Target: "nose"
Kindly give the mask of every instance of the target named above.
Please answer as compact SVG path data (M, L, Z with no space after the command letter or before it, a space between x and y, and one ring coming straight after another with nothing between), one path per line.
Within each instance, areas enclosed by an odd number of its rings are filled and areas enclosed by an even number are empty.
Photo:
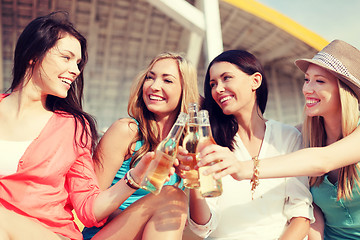
M216 86L215 90L217 93L221 93L225 91L224 84L223 86L222 82L219 81Z
M153 81L153 82L150 87L152 90L160 90L161 86L161 80L157 78Z
M77 63L75 61L72 65L71 63L71 66L69 70L69 72L76 76L78 76L80 73L79 67Z
M314 87L312 81L305 81L303 85L303 86L302 90L304 95L311 93L315 92L314 91Z

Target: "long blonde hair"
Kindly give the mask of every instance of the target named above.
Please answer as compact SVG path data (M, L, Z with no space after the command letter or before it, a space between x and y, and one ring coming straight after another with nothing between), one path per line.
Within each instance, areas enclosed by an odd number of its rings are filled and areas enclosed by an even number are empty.
M341 135L338 140L352 133L356 129L359 118L359 104L355 94L348 86L341 81L338 80L341 106L341 125L342 130ZM302 129L304 145L306 147L321 147L326 146L326 135L323 117L319 116L312 117L306 116L304 122L303 129ZM338 179L338 183L337 200L342 199L351 199L352 195L352 190L356 181L359 187L358 164L354 164L340 168ZM318 177L310 177L310 186L320 186L318 185L324 181L324 176Z
M179 112L187 112L187 106L192 102L199 102L199 95L197 81L197 72L195 68L185 57L178 53L165 52L160 54L153 59L151 61L147 68L138 74L136 78L134 79L132 88L130 94L128 106L128 112L129 116L137 120L139 124L139 131L133 142L129 145L128 150L130 154L131 150L131 146L138 140L143 141L143 146L133 155L131 162L131 168L140 160L143 155L149 151L153 151L160 141L160 133L153 113L148 110L143 99L143 85L148 73L152 68L154 64L160 60L167 59L174 59L177 63L181 79L182 92L180 102Z

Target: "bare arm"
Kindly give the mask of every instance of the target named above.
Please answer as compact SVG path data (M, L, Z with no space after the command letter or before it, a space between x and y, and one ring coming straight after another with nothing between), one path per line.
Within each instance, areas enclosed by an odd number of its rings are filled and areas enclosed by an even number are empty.
M99 181L99 185L102 190L106 190L111 184L117 172L122 165L126 157L128 150L129 145L133 140L137 133L137 126L135 122L131 119L119 119L109 128L101 139L94 155L100 160L101 164L99 165L95 165L95 172Z
M204 225L208 222L209 222L211 215L209 207L205 199L201 195L200 191L195 189L190 189L189 192L189 209L190 217L195 223L200 225ZM190 170L190 167L186 164L181 164L188 161L192 161L192 157L188 158L188 151L182 147L180 146L179 145L177 157L179 161L179 164L176 169L176 173L182 178L186 177L185 176L181 170Z
M123 178L111 187L101 192L96 199L93 207L95 215L98 221L100 221L107 217L117 209L129 196L135 192L135 189L130 188L125 182ZM154 154L153 152L149 152L143 156L141 160L137 165L132 172L133 176L141 176L135 179L142 179L149 164L152 159ZM137 181L139 180L134 180Z
M360 128L358 127L355 131L346 137L326 147L314 148L307 148L288 154L266 159L261 159L259 167L260 178L288 177L295 176L320 176L332 170L345 166L356 163L360 161L360 148L357 146L360 141ZM243 162L235 161L222 161L210 167L206 173L219 172L215 174L215 178L220 178L230 174L234 178L238 180L247 179L251 179L253 172L253 161L247 161ZM207 147L201 152L202 156L202 160L197 164L200 166L206 165L208 163L222 159L220 155L214 153L215 144Z
M324 228L325 224L323 214L321 210L317 205L313 203L314 209L315 222L311 224L309 233L308 237L309 236L308 240L323 240L324 238Z
M116 173L123 163L124 159L129 157L128 147L136 135L137 133L137 124L131 119L121 119L114 123L106 133L99 144L99 147L97 151L100 151L100 158L102 162L102 166L97 166L96 173L99 179L100 188L103 190L96 199L93 207L96 218L99 221L107 217L119 208L120 205L130 196L135 192L135 189L131 188L125 183L124 179L119 180L116 184L109 188L113 180ZM154 152L150 152L145 154L131 172L132 177L136 183L140 184L150 163L154 156ZM169 171L171 176L174 172L174 167ZM178 164L176 160L174 165ZM168 176L167 180L169 180L170 176Z
M290 224L287 227L285 231L280 238L280 240L294 240L298 239L300 240L304 239L307 235L309 231L310 225L310 220L306 218L300 217L295 217L290 220Z
M205 198L202 197L199 190L191 189L189 194L189 202L190 218L196 223L200 225L204 225L209 222L211 215L209 207L207 203L206 202Z
M99 159L102 165L96 165L95 170L99 183L100 188L104 191L99 194L94 204L94 212L98 220L101 220L117 210L120 205L132 194L136 191L135 190L127 186L123 179L122 179L116 184L113 187L109 188L117 172L120 168L128 154L128 147L136 135L137 133L137 125L132 119L121 119L114 123L103 136L96 150L96 155ZM140 183L141 177L145 171L147 166L146 162L150 160L152 155L151 154L140 161L146 164L138 164L139 166L132 171L132 176L137 183Z

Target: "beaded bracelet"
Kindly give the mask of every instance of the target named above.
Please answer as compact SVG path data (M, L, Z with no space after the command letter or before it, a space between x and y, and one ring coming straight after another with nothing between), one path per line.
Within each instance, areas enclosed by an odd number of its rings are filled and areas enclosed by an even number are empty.
M251 186L252 200L253 200L256 187L259 185L259 165L260 159L259 161L258 156L256 156L252 158L252 159L254 163L253 171L253 175L250 181Z

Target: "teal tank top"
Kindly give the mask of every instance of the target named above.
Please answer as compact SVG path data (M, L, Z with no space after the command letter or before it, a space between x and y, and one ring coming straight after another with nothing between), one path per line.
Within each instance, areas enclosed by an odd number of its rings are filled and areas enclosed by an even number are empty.
M130 165L132 158L132 157L140 148L143 144L143 141L139 140L136 143L133 155L128 159L124 160L123 164L117 172L112 182L111 186L112 186L125 176L125 175L130 169ZM134 202L151 192L149 192L143 189L138 189L127 199L123 202L123 204L118 208L122 210L123 211L124 210ZM82 232L84 239L85 240L91 239L101 228L93 227L89 228L85 227ZM173 174L168 182L167 182L163 185L173 185L180 182L179 187L179 188L183 189L183 184L181 179L177 174ZM135 120L137 124L139 123Z
M328 175L324 175L324 181L318 186L314 186L310 189L313 196L314 203L319 206L323 213L325 222L324 236L324 240L342 240L347 239L351 240L360 239L360 189L357 183L355 181L354 187L352 191L353 195L351 200L347 200L341 199L337 202L338 183L333 184L328 180ZM358 127L360 123L360 119L359 118Z
M313 198L314 203L318 205L321 209L324 215L325 224L324 235L324 240L337 240L352 239L356 240L360 239L360 199L359 190L358 184L355 184L353 191L353 196L351 200L347 200L341 199L337 202L337 189L338 191L337 183L333 184L328 180L328 176L326 175L323 182L319 186L315 186L311 187L311 191Z

